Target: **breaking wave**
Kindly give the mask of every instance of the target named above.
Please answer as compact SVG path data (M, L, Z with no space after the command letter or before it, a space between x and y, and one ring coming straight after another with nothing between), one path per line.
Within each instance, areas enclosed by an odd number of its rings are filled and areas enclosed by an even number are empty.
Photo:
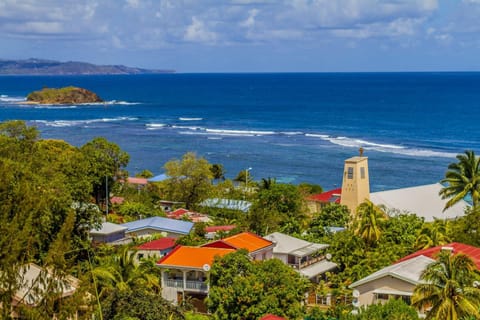
M138 118L130 117L117 117L115 118L105 118L97 119L75 120L54 120L50 121L44 120L35 120L31 122L39 124L49 127L66 127L85 126L96 123L107 123L127 121L133 121L138 120Z

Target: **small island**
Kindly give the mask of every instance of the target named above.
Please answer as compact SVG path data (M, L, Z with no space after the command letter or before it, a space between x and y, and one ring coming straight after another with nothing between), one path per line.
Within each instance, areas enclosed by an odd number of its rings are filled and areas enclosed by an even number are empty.
M27 102L37 104L71 104L98 103L104 101L95 93L86 89L72 86L67 87L59 88L44 88L41 90L32 92L27 95Z

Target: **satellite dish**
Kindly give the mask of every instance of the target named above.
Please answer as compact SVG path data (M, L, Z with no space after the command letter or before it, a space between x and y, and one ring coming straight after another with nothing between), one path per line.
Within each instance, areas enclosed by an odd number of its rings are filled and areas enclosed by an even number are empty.
M332 256L329 252L328 254L327 252L326 257L327 260L331 260Z
M480 282L478 281L474 281L473 283L473 287L477 288L480 287Z
M360 295L359 291L355 289L356 290L353 290L352 294L354 298L358 298Z
M204 264L202 267L203 270L207 272L210 271L211 268L209 264Z

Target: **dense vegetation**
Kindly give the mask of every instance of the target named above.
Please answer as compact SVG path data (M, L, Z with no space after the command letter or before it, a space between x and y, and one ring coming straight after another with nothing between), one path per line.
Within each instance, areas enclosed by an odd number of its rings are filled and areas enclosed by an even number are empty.
M330 251L339 267L338 272L329 274L318 285L307 282L275 259L259 263L250 261L242 251L217 260L211 268L211 290L208 306L214 319L256 319L264 313L274 313L293 319L305 317L309 319L382 319L389 318L416 319L415 310L399 301L351 313L349 284L417 250L456 241L480 246L480 230L477 182L480 176L477 156L469 152L458 157L459 163L449 166L445 180L447 186L442 196L455 202L459 194L473 196L474 206L460 219L427 223L412 213L387 211L368 202L361 205L353 218L345 207L335 204L326 205L319 213L307 214L304 198L311 192L321 190L320 186L281 184L268 177L256 182L254 177L238 175L240 183L225 179L224 168L218 164L213 165L191 152L164 165L169 180L149 184L141 189L124 184L129 156L115 144L103 138L95 138L78 148L63 141L41 139L37 130L20 121L0 123L0 275L0 290L1 318L9 318L13 293L19 289L18 272L25 263L33 262L54 272L60 279L72 275L81 280L75 297L60 299L55 291L49 292L36 308L20 308L19 312L26 318L51 319L53 314L63 319L79 310L81 319L133 319L192 319L198 316L187 311L191 308L187 300L182 306L173 306L161 298L158 269L150 259L137 266L132 259L132 245L113 248L109 246L92 247L87 231L99 225L106 212L108 198L119 195L125 199L121 204L108 204L107 220L117 222L128 221L152 215L163 215L159 200L164 198L180 202L190 209L210 214L215 224L234 224L238 227L233 231L250 230L262 235L279 231L314 242L330 244ZM200 207L199 202L212 197L252 201L250 212ZM314 292L320 296L331 294L334 304L328 311L302 306L305 291ZM459 264L461 279L453 280L460 285L460 292L477 292L466 284L474 279L469 261ZM198 224L192 234L179 240L183 244L197 244L205 242L203 225ZM416 304L435 303L435 297L418 291ZM344 231L331 233L329 227L345 227ZM458 309L459 315L477 314ZM148 177L152 174L145 170L141 175ZM445 265L450 265L448 261L439 261Z
M34 91L27 95L27 101L32 102L44 104L64 104L87 103L94 103L103 102L103 100L96 94L86 89L72 86L60 88L44 88L39 91Z

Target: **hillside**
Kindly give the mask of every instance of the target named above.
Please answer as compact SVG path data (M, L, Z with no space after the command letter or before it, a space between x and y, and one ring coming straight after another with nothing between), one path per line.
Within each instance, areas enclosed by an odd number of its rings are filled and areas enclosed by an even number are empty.
M63 62L58 61L37 59L32 58L25 60L6 60L0 59L0 75L94 75L137 74L145 74L168 73L175 72L172 70L154 70L123 66L124 65L98 65L82 62L77 62L73 61Z
M70 86L69 87L59 88L44 88L39 91L35 91L27 95L27 101L32 103L49 104L63 104L86 103L91 103L104 102L97 94L86 89Z

